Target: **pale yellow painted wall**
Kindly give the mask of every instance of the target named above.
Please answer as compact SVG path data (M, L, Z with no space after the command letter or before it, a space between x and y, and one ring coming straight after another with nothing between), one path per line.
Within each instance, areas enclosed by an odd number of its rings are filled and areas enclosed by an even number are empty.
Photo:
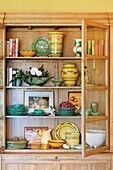
M2 12L6 11L4 12L113 12L113 0L0 0L0 11Z

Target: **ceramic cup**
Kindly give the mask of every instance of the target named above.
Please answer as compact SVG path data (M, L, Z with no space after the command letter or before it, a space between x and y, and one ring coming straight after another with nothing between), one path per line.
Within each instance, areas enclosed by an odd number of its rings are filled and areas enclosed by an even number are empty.
M78 132L67 132L65 134L66 140L66 144L67 144L71 147L69 148L74 148L74 146L79 144L80 133Z

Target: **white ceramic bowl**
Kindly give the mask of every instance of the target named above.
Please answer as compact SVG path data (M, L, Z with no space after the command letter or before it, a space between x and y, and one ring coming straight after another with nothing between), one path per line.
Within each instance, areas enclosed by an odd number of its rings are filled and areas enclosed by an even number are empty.
M94 130L90 129L86 131L86 143L91 146L89 147L93 147L92 146L96 148L103 144L105 142L106 136L106 131L104 130Z

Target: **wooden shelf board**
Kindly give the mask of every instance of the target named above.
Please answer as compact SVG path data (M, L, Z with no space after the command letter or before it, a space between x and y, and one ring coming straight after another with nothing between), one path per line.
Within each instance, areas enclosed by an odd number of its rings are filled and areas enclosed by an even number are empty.
M50 87L46 86L6 86L6 89L80 89L81 91L81 86L60 86L56 87L54 86L52 87L48 86ZM107 89L107 86L86 86L86 90L103 90Z
M81 60L81 57L50 57L46 56L48 57L6 57L7 60Z
M87 54L85 55L87 59L102 59L107 60L109 58L106 56L98 56Z
M81 87L79 86L70 86L72 87L67 86L63 86L53 87L39 86L6 86L7 89L81 89Z
M93 122L97 121L108 120L108 116L93 116L91 119L91 117L86 120L87 123Z
M14 153L18 152L16 153L26 153L24 152L31 153L77 153L75 152L79 153L77 152L81 153L81 152L80 148L79 150L75 149L65 149L61 148L63 149L49 149L45 150L39 149L36 150L32 149L7 149L3 151L6 153L8 152L9 153L15 152Z
M86 86L85 89L88 90L106 90L107 88L107 86Z
M41 118L42 120L42 118L46 119L44 118L49 119L66 119L64 118L69 119L67 118L72 119L81 119L81 115L69 116L39 116L25 115L6 115L6 118L39 118L37 119ZM103 116L105 115L103 114L99 116L89 116L85 117L88 119L85 121L89 122L93 120L103 120L107 119L107 116Z
M58 119L56 118L60 119L63 118L61 119L66 118L70 118L68 119L72 118L76 118L80 119L82 117L79 115L75 116L77 115L73 116L38 116L26 115L22 115L18 116L14 115L7 115L6 118L39 118L37 119L42 118L46 119L44 118L49 119Z

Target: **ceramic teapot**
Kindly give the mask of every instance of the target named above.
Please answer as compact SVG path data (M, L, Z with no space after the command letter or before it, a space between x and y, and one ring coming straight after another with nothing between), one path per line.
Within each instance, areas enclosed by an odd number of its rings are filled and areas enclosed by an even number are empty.
M49 140L52 140L51 131L54 129L50 129L45 131L39 131L41 132L37 131L37 133L40 138L41 143L46 144L47 144Z

